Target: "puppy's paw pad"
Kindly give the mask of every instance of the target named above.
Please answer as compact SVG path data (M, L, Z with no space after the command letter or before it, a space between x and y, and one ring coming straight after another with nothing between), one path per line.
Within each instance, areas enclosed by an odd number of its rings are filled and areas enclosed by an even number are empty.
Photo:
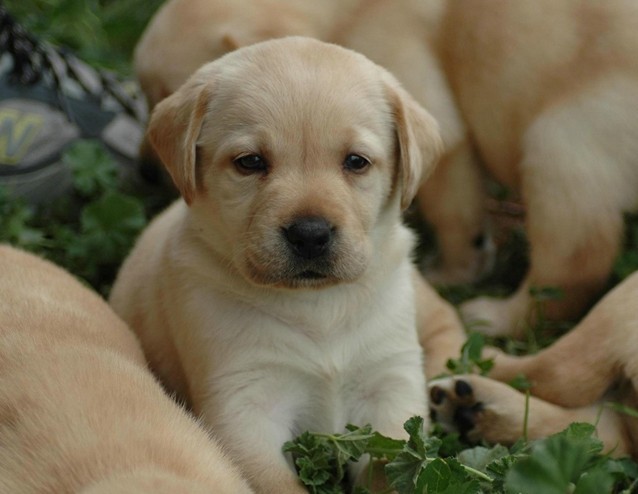
M450 432L456 431L468 439L473 439L484 409L484 404L476 399L473 386L469 380L462 378L444 378L432 382L429 387L430 407L430 415L432 419L442 425L444 429Z

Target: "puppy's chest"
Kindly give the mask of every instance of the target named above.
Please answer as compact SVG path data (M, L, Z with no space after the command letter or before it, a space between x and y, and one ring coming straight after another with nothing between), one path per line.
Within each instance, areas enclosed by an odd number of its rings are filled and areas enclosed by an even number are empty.
M267 312L235 302L209 305L211 330L206 337L210 365L209 384L227 394L233 387L245 391L253 404L257 403L266 410L297 410L294 414L305 422L316 422L318 417L344 426L353 406L375 390L387 370L392 368L394 362L404 362L406 358L415 363L416 372L420 372L420 349L416 336L414 310L410 295L383 303L367 304L365 308L336 304L329 308L318 306L316 311L304 310L296 312L289 307L285 310ZM331 429L333 424L324 424Z
M412 345L412 334L416 342L413 311L409 305L400 310L395 307L368 307L364 310L349 311L345 308L331 312L318 309L317 313L267 312L254 308L230 305L227 310L219 306L211 312L211 324L214 328L208 339L211 351L221 357L218 365L232 367L244 365L253 368L285 367L314 377L317 381L334 382L354 377L366 363L382 359L404 345Z

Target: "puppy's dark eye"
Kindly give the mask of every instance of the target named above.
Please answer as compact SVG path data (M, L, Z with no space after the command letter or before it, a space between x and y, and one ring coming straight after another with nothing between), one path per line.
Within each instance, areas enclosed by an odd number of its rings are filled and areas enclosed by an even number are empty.
M252 173L265 172L268 168L267 163L260 155L254 154L250 154L242 156L235 159L233 162L239 171L245 173Z
M349 154L344 161L344 167L348 170L358 172L365 170L369 165L370 167L370 162L365 158L359 155L355 154Z

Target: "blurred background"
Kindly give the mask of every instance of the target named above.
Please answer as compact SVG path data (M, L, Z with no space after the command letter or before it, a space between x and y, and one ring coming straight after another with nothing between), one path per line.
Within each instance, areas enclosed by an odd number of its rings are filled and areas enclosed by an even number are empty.
M133 48L147 22L163 1L160 0L9 0L3 3L12 16L27 30L41 39L71 49L82 59L96 66L110 69L128 77L131 73L130 62Z

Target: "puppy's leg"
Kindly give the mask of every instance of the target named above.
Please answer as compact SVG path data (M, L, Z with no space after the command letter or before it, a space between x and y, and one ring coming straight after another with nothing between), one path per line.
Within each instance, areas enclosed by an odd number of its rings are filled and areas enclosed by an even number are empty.
M635 191L638 186L636 159L638 152L638 122L635 117L638 97L634 82L614 75L590 85L558 105L551 106L535 120L524 135L520 168L522 194L527 208L527 231L531 250L530 271L525 282L512 298L501 301L478 299L465 304L462 308L465 317L486 320L491 323L490 334L520 335L522 328L521 319L538 317L536 309L541 306L543 316L552 319L571 319L577 317L596 294L604 287L619 249L623 225L622 212L636 207ZM561 300L536 303L527 290L532 287L542 288L549 286L560 287L565 294Z
M289 383L282 377L264 378L262 373L247 373L240 379L246 386L228 387L222 396L211 397L198 404L204 422L209 424L214 435L221 442L252 487L258 494L306 494L305 490L283 452L282 448L285 442L293 439L294 422L296 415L293 411L295 405L290 403L290 395L281 395L280 387L293 388L295 383Z
M462 142L452 149L447 151L431 175L420 188L418 195L418 202L421 213L435 231L439 254L438 264L432 267L426 266L425 271L426 278L435 284L468 283L474 281L489 269L495 256L486 230L485 199L481 174L468 143Z
M462 324L454 308L440 297L427 283L415 268L413 276L415 291L417 315L417 328L419 340L425 356L425 373L428 378L433 378L447 371L446 363L449 359L457 357L466 339L466 335Z
M359 382L355 391L350 394L349 413L348 420L355 424L371 424L374 429L389 437L409 439L403 424L413 416L425 417L425 427L427 431L427 408L425 376L422 371L422 351L415 345L399 353L391 356L382 361L378 361L361 370L361 375L365 377ZM351 475L358 485L370 485L372 492L388 492L388 485L378 464L371 465L372 472L369 468L369 461L359 461L351 466Z
M569 407L583 406L600 399L603 395L618 379L625 377L638 384L638 367L635 363L635 353L638 346L638 317L634 311L635 297L638 292L638 275L632 275L603 298L578 325L552 345L537 354L518 358L492 351L495 364L489 376L506 383L518 375L524 375L532 385L531 391L534 395L550 402Z
M541 194L528 202L528 227L531 249L531 269L527 277L513 295L505 299L496 299L489 297L481 297L462 304L460 310L466 323L480 322L483 332L490 335L507 335L520 338L527 328L534 325L539 317L555 320L568 320L577 318L590 300L603 289L611 271L614 259L619 249L623 221L620 211L600 205L597 212L584 213L576 206L572 209L566 204L555 201L552 194ZM530 292L533 288L558 287L562 292L561 299L538 301ZM553 208L564 210L557 213ZM598 202L594 197L590 202Z
M607 451L612 451L616 455L626 455L631 449L621 418L614 412L597 405L571 409L561 407L533 397L529 397L503 383L475 375L467 375L437 380L430 384L430 405L433 418L441 423L446 430L459 432L468 439L472 441L483 439L489 442L510 445L526 435L529 440L539 439L561 431L574 422L584 422L596 425L598 437L602 440Z

